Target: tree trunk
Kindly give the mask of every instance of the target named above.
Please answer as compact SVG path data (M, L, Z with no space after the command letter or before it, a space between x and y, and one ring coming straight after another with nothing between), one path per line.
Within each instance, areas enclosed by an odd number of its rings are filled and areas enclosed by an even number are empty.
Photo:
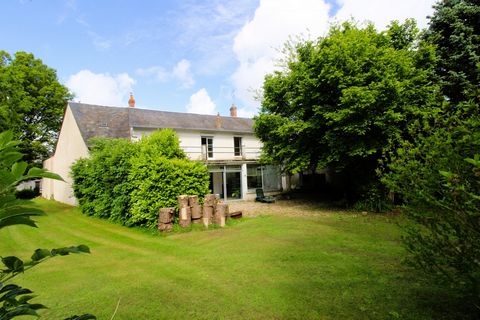
M187 206L179 209L179 225L184 228L190 226L191 222L191 212L190 207Z

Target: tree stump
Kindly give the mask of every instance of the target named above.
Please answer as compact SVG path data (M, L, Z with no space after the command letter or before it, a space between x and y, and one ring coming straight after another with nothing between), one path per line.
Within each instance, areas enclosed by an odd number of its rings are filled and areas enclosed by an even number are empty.
M191 213L192 219L198 219L202 218L202 208L201 206L197 204L198 205L191 206Z
M162 232L171 231L173 227L173 220L175 212L175 208L171 207L173 208L161 208L159 211L158 225L157 226L158 230Z
M212 222L212 219L214 210L213 206L209 206L205 205L203 207L203 218L202 218L204 226L208 227Z
M187 195L182 195L178 196L178 207L179 209L184 207L188 207L189 206L188 202L189 200Z
M190 207L193 207L198 205L198 196L196 195L192 195L188 196L188 202Z
M171 223L173 220L175 212L175 208L173 207L169 207L171 208L161 208L159 211L159 223Z
M190 226L191 222L191 212L190 207L182 207L184 208L179 208L179 225L184 228Z
M217 199L215 195L213 194L206 194L204 200L204 205L212 207L215 207L217 203Z
M213 223L222 227L226 226L225 225L226 218L228 211L228 205L224 203L218 203L215 209L215 213L213 219Z
M195 224L203 224L203 219L201 218L199 219L192 219L192 223Z
M166 232L171 231L173 227L173 223L159 223L158 226L158 230L162 232Z

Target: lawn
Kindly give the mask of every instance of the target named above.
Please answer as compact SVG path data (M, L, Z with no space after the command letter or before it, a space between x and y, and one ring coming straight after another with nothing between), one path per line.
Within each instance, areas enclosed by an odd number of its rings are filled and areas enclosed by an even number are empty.
M110 222L84 216L77 209L48 200L36 200L36 204L48 212L48 216L37 218L39 229L19 226L2 229L0 233L0 254L28 258L36 247L50 248L78 244L87 244L93 252L89 255L76 255L52 259L16 278L16 282L33 290L38 296L34 301L46 304L50 309L41 312L44 319L60 319L70 315L89 312L97 315L98 319L110 319L118 305L115 319L437 319L460 318L450 306L451 300L446 291L426 285L413 273L400 264L404 251L399 243L400 233L397 223L398 217L337 212L311 208L308 215L301 216L264 215L258 211L256 217L245 218L222 229L172 234L165 236L148 231L127 228Z

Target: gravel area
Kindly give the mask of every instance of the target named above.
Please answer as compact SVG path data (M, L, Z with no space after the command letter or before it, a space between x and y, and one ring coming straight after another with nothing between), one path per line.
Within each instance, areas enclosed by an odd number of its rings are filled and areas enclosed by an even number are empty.
M328 208L319 203L306 200L278 200L274 203L263 203L252 201L232 201L228 202L230 212L238 211L242 211L243 215L244 216L273 215L294 216L308 216L329 215L335 212L339 212L339 210Z

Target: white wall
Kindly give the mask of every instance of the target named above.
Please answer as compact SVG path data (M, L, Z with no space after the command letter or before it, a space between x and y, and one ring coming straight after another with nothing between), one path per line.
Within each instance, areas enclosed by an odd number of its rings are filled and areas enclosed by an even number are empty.
M65 181L60 181L48 179L43 179L42 184L42 197L73 205L76 205L76 199L73 194L72 183L72 179L70 176L70 168L74 161L82 157L89 157L88 149L82 137L69 106L67 106L62 126L56 148L55 155L44 162L44 167L50 171L59 174Z
M180 140L180 145L187 155L191 160L202 160L201 137L213 137L213 149L214 157L208 160L227 160L258 159L260 155L261 143L253 134L225 132L217 132L185 130L175 129L176 132ZM243 153L246 157L238 156L234 156L234 137L242 137ZM137 136L139 138L145 135L151 134L154 130L149 130L133 128L133 136Z

